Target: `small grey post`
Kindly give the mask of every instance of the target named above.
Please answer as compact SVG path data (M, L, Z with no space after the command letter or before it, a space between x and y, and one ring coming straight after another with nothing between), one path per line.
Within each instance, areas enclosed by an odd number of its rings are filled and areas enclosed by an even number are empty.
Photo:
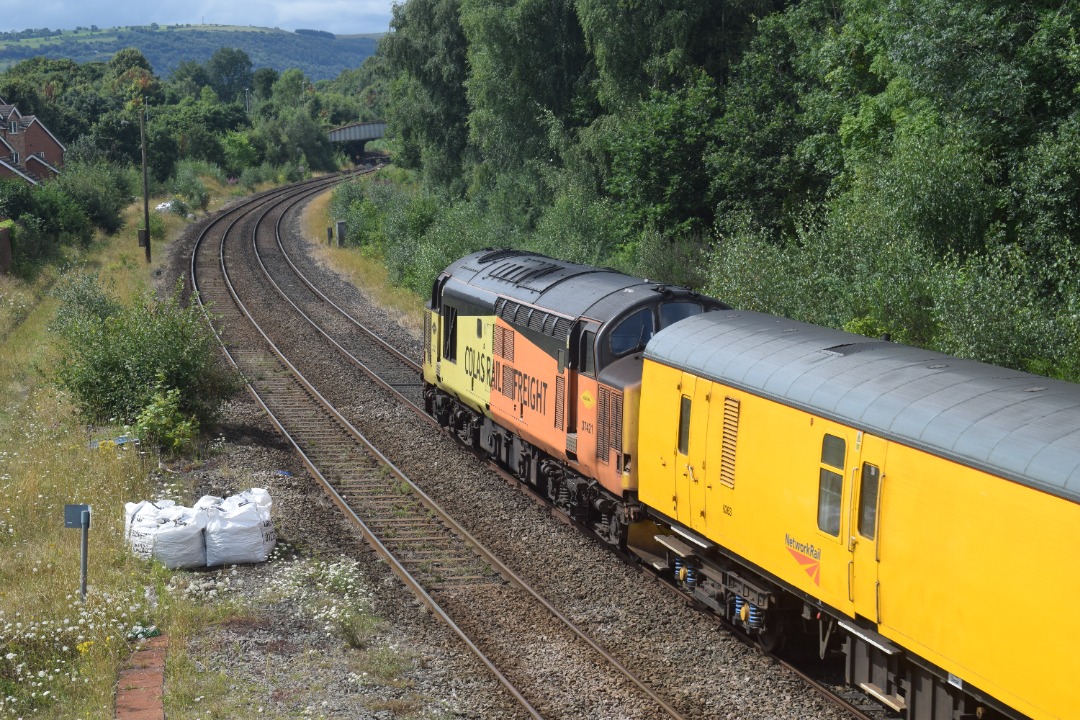
M81 561L80 590L81 600L85 601L87 586L88 552L88 533L90 522L90 511L87 509L80 512L81 528Z
M65 528L81 528L81 560L80 589L81 599L85 602L87 583L88 551L88 535L91 519L91 506L83 504L65 504Z
M346 222L342 221L338 221L336 224L337 230L337 235L338 247L343 247L345 239L346 231Z
M331 227L327 227L327 241L328 245L332 245L333 237L333 228Z

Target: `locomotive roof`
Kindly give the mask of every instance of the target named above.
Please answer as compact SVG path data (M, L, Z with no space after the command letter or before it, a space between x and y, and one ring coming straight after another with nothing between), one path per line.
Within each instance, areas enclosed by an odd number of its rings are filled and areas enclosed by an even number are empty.
M647 345L647 358L900 442L1080 503L1080 385L1052 379L755 312L716 311L685 319L657 333Z
M569 317L585 316L602 322L610 320L629 307L638 304L652 292L665 291L673 297L693 295L683 288L654 283L609 269L576 264L520 250L485 250L464 257L446 268L449 274L473 287L508 297L519 302L532 304Z

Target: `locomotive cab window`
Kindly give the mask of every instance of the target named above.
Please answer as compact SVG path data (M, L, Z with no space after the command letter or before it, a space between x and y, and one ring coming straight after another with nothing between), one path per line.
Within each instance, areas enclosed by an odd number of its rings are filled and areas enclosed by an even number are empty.
M577 350L577 368L580 373L590 376L595 376L595 357L594 348L595 332L591 331L585 331L581 333Z
M880 472L879 468L869 463L863 463L859 493L858 522L857 526L860 534L871 541L875 538L876 526L876 518L880 478Z
M696 303L681 301L664 302L660 307L660 327L665 328L678 321L702 313L702 306Z
M823 438L819 476L818 512L817 523L820 530L834 536L839 536L840 530L841 509L844 463L846 444L842 438L826 434Z
M443 358L451 362L456 362L457 330L457 325L458 309L444 305L442 309L443 323L443 345L442 350Z
M617 357L644 349L645 345L654 333L654 321L652 308L647 307L640 309L620 322L610 333L609 342L612 354Z

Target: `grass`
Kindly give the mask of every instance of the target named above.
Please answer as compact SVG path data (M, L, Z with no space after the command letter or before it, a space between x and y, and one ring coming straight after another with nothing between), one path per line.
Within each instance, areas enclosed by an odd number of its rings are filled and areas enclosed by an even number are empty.
M71 403L50 383L57 356L48 328L58 304L47 294L63 271L48 266L28 282L9 276L0 277L0 458L0 717L110 718L118 666L131 652L129 638L148 626L162 626L174 632L201 625L220 610L187 600L169 598L163 589L171 574L159 565L142 562L130 553L123 542L124 502L171 495L181 501L191 488L160 485L152 474L158 459L131 446L102 445L103 449L91 449L90 442L122 434L122 428L89 428L81 423ZM66 257L59 267L83 266L97 271L123 298L148 287L165 254L164 239L152 243L155 264L147 266L134 231L142 210L138 203L125 213L126 229L111 237L99 237L86 254ZM65 503L91 504L92 522L89 537L87 601L79 598L80 531L63 528ZM177 233L185 223L182 218L165 217L168 233Z
M422 331L423 300L412 291L390 285L385 265L380 258L367 254L363 248L352 247L338 248L336 241L330 246L326 240L326 228L336 226L329 213L330 191L321 194L309 203L302 222L303 234L308 241L313 255L334 269L354 284L365 289L376 302L389 309L400 323L418 334Z
M91 448L90 442L120 435L124 428L92 428L82 424L70 402L50 382L58 357L48 327L58 306L48 293L64 271L57 268L79 267L95 270L119 298L127 298L150 287L166 256L167 240L152 240L153 263L147 265L135 231L141 219L141 202L126 209L124 229L112 237L99 237L88 251L38 273L31 282L0 275L0 717L112 719L114 690L120 664L130 656L133 637L156 627L170 635L165 702L169 718L205 717L211 707L216 718L250 716L249 702L266 688L246 685L224 671L202 672L186 650L187 642L212 622L258 622L258 610L236 601L228 591L228 575L218 575L212 596L190 580L208 575L173 571L136 559L123 542L124 502L163 497L191 503L195 489L181 482L166 483L156 471L159 459L130 445ZM406 652L388 646L378 637L383 623L373 614L354 566L312 561L294 574L301 579L267 591L290 594L307 608L307 616L350 649L357 674L389 687L403 688L402 674L415 662ZM377 297L398 307L403 322L418 322L420 300L388 287L377 262L354 249L340 250L312 241L321 257L358 282L377 285ZM69 503L86 503L93 507L89 549L87 601L79 600L80 532L63 528L63 507ZM325 237L326 195L308 211L309 237ZM205 178L213 196L211 210L222 206L238 189ZM176 237L188 222L169 212L163 215L167 238ZM407 698L395 709L409 715L420 703Z

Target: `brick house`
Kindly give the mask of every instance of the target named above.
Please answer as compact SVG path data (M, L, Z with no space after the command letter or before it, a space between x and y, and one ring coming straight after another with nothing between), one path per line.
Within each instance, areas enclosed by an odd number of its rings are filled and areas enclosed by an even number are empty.
M35 185L60 173L64 163L65 147L35 115L21 115L16 106L7 104L0 100L0 178L18 178Z

